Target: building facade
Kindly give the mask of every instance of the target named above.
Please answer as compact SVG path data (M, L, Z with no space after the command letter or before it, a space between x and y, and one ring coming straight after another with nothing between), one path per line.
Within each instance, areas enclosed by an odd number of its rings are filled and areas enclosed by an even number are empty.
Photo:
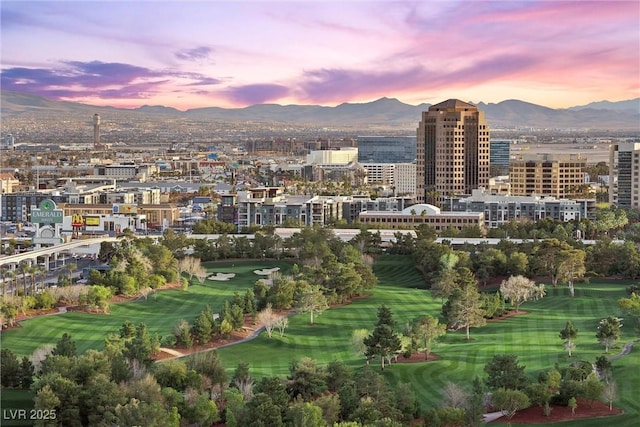
M497 140L492 139L490 142L490 170L491 176L507 175L509 171L510 157L510 148L512 141L510 140Z
M609 203L614 203L621 207L640 208L640 143L629 142L612 145L610 147L610 161L609 159L610 171L609 182L616 185L609 185Z
M373 228L406 229L412 229L422 224L426 224L434 228L437 232L441 232L449 228L460 230L467 227L477 227L484 231L484 214L481 212L443 212L437 207L427 204L417 204L406 208L399 212L377 211L362 211L359 216L359 221Z
M511 194L519 196L530 195L550 196L558 198L564 198L577 193L577 189L585 184L586 158L579 154L524 154L510 162L509 175Z
M480 188L473 191L471 197L453 198L443 204L445 209L455 212L480 212L484 213L485 227L490 228L496 228L513 221L536 221L548 218L565 222L569 221L585 219L595 220L596 204L596 199L571 200L567 199L557 199L553 197L497 195L488 193L485 189Z
M487 186L489 178L490 146L490 130L483 113L476 106L455 99L451 99L429 107L428 111L422 113L422 117L417 130L417 202L440 202L444 196L452 194L470 194L473 189Z
M377 183L394 188L394 194L405 195L403 194L414 196L416 191L416 163L362 163L360 164L366 171L366 182L373 185Z
M358 148L358 163L411 163L416 161L416 136L358 136L357 140Z

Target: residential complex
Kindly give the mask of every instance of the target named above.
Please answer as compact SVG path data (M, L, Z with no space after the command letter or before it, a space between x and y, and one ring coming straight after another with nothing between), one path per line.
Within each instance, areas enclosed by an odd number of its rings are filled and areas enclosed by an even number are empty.
M586 157L578 154L524 154L511 161L509 167L509 176L512 195L532 195L551 196L559 198L563 198L576 193L576 189L585 184Z
M455 99L451 99L429 107L423 114L417 130L417 198L419 202L429 201L433 203L440 201L445 196L452 195L470 194L473 189L488 186L489 176L490 146L490 130L483 113L474 105Z
M496 228L511 221L536 221L548 218L565 222L575 220L587 219L595 220L596 203L594 199L584 199L580 200L560 199L548 196L536 196L496 195L488 193L484 188L473 190L471 197L451 198L443 204L443 209L454 212L484 212L484 225L488 228Z

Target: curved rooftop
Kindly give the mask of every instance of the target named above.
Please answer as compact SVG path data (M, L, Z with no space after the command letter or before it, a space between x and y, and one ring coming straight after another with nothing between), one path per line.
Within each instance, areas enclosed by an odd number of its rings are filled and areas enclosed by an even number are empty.
M415 204L405 208L402 212L403 215L412 215L412 212L415 212L416 215L422 215L423 210L425 215L440 215L441 211L440 208L430 204Z

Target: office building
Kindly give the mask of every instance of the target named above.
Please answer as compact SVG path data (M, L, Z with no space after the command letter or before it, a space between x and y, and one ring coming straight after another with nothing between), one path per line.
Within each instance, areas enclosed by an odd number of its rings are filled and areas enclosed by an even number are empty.
M610 158L609 162L610 168L609 182L616 185L609 185L609 203L614 203L621 207L636 208L640 208L640 143L634 142L628 142L612 145L610 147Z
M456 99L451 99L429 107L422 115L417 132L417 198L419 203L429 202L434 203L441 202L443 197L452 194L470 194L473 189L487 186L489 179L490 142L490 131L483 112L473 105Z
M358 136L357 140L358 148L358 163L410 163L415 162L416 156L416 136Z
M493 176L507 175L509 170L510 154L510 146L512 142L511 140L496 140L492 139L490 142L490 175Z
M565 198L580 193L580 187L586 183L585 178L586 158L580 154L524 154L510 162L509 171L509 177L512 195L529 195L550 196L558 198Z

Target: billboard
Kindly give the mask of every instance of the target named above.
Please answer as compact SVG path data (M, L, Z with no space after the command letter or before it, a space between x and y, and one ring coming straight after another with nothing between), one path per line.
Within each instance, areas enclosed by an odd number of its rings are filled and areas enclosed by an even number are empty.
M135 204L126 204L120 203L122 204L113 204L113 214L137 214L137 205Z
M84 219L84 224L87 226L100 226L100 219L102 219L98 216L85 216Z

